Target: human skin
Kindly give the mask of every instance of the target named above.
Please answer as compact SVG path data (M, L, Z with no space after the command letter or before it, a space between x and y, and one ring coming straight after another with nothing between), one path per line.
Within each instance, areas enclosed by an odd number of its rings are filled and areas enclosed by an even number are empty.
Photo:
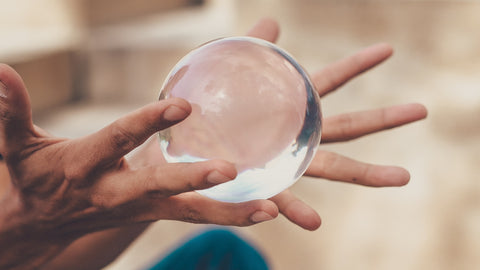
M28 95L19 75L3 64L0 68L0 80L4 90L0 96L0 153L5 156L5 166L9 171L8 189L0 200L0 268L27 269L43 266L47 269L101 268L112 260L154 220L170 219L198 223L212 223L225 225L246 226L274 218L280 212L294 223L307 230L316 230L321 224L320 218L316 211L300 200L288 190L268 200L260 200L237 204L216 202L190 191L209 187L235 178L236 172L232 164L219 160L190 164L165 164L154 141L147 142L128 160L123 156L141 144L157 131L183 120L190 112L190 105L182 100L176 99L152 103L118 120L98 132L82 138L70 140L51 136L32 124ZM322 143L348 141L375 132L403 125L426 117L426 109L417 103L324 118ZM406 170L399 167L368 164L333 153L319 150L306 174L310 176L371 186L400 186L408 183L410 176ZM393 53L390 45L380 44L365 49L312 75L312 79L322 97L333 91L350 79L387 59ZM277 22L264 18L248 34L274 42L279 32ZM119 247L88 262L83 258L108 245Z
M237 204L228 204L207 199L192 191L209 187L234 179L237 174L233 164L219 160L187 164L169 164L165 163L140 165L127 160L124 156L141 144L153 134L182 120L191 112L190 104L180 99L171 99L150 104L121 118L96 133L77 139L55 138L32 124L28 94L20 76L8 66L0 65L1 96L0 105L0 148L10 175L10 187L0 201L0 268L25 269L37 268L52 258L81 236L101 230L165 219L226 225L246 226L270 219L278 215L278 209L272 201L260 200ZM200 205L205 208L195 210Z
M328 117L324 117L322 124L322 133L321 144L347 142L374 133L387 130L417 121L427 117L427 109L422 104L412 103L358 112L352 112ZM410 174L406 169L396 166L390 166L371 164L352 159L339 154L320 149L317 152L305 175L317 178L343 182L372 187L390 187L406 185L410 179ZM311 78L321 98L335 91L352 79L385 61L392 55L393 49L389 44L381 43L370 46L359 51L350 56L328 65L324 68L311 74ZM287 189L269 200L275 202L280 212L293 223L307 230L315 230L321 226L321 219L317 212ZM259 21L257 25L250 30L249 35L255 37L261 38L275 43L279 35L279 27L277 21L266 18Z

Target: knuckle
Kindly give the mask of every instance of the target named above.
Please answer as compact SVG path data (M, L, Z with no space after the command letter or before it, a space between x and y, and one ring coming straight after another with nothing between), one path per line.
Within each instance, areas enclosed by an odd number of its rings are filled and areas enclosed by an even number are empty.
M340 85L340 81L337 74L332 68L328 67L324 69L324 74L326 75L321 78L324 79L326 83L326 88L325 90L329 91Z
M0 109L0 120L3 122L10 122L14 119L14 115L9 109L4 106L1 106Z
M326 158L320 164L322 171L326 171L329 168L336 168L337 164L338 165L340 158L339 156L334 154L334 153L329 152L326 154Z
M351 115L347 114L339 116L339 130L341 134L341 136L345 138L346 139L351 139L352 136L351 136L353 124L353 119Z
M175 166L166 168L165 166L152 168L148 172L142 184L144 189L148 195L156 197L168 197L204 188L207 184L203 176L193 175L185 171L185 167Z
M89 199L89 203L94 207L99 210L112 210L117 208L123 205L133 201L133 197L128 190L121 190L111 186L102 185L101 183L98 183L92 187L88 193Z
M138 141L136 137L129 131L117 123L113 123L111 126L110 133L110 138L112 145L115 149L129 150L133 148L137 143Z
M180 209L181 220L186 222L193 223L207 223L207 221L198 210L191 207L184 207Z
M203 184L203 179L199 179L202 181L196 181L201 183L191 182L193 181L188 181L185 183L184 184L184 190L187 191L192 191L198 189L200 186L200 184Z
M372 177L372 172L373 166L372 166L368 164L362 164L362 168L360 169L358 174L356 178L356 180L365 183L365 185L373 187L377 187L382 186L378 183L376 182L374 177Z
M159 199L169 197L178 193L172 185L174 181L164 181L162 177L157 176L163 176L163 172L161 168L150 167L148 171L146 171L146 176L142 180L138 181L139 185L144 192L147 197L153 199Z
M146 196L151 199L159 199L169 197L175 194L173 191L165 188L161 189L155 189L148 188L145 192Z
M380 122L382 126L383 129L393 128L393 126L389 123L388 118L388 112L386 108L382 108L384 109L381 109L379 113L380 113Z

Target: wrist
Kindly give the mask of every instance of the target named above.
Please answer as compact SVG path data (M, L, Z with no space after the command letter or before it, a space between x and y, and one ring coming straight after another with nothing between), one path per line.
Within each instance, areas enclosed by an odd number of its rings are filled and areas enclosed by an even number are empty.
M52 241L45 232L41 232L42 228L33 220L31 215L22 204L19 196L15 196L11 193L8 193L0 200L0 269L30 269L37 268L52 258L62 250L68 243L60 243L57 241Z

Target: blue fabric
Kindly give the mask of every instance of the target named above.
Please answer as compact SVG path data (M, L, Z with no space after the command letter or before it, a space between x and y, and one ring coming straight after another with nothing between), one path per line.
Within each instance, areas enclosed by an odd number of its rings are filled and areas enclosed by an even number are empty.
M187 242L171 253L149 270L241 270L268 270L267 264L262 255L249 244L233 233L227 230L217 229L200 234Z

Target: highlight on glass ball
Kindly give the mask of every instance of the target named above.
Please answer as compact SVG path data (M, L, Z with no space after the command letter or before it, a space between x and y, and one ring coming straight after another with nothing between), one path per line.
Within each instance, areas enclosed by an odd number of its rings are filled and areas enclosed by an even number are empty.
M291 186L303 175L311 161L320 143L321 117L319 97L308 75L290 55L272 43L252 37L230 37L212 41L193 50L178 62L166 79L160 93L160 99L179 97L189 101L192 107L192 113L183 121L159 133L161 149L167 162L194 162L215 159L222 159L235 164L238 174L234 180L197 192L213 199L226 202L241 202L258 199L270 198Z

